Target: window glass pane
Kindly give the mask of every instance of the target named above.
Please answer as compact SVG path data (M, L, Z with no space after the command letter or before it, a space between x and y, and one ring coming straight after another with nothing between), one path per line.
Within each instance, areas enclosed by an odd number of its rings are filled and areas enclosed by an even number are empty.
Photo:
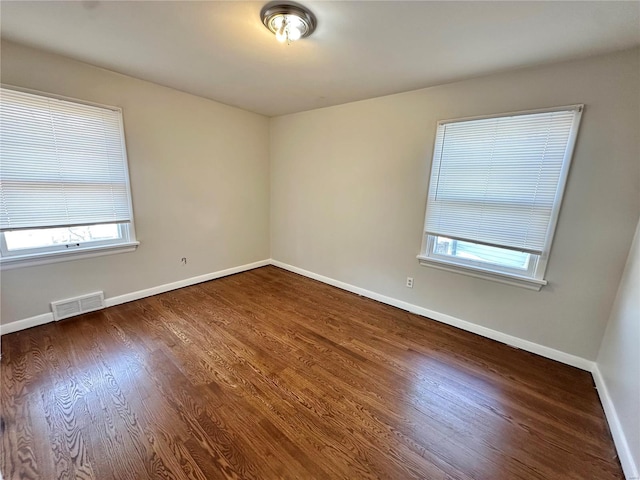
M24 230L5 232L5 238L8 250L12 251L26 249L50 247L52 246L110 240L116 239L120 239L120 230L117 224L106 224L100 225L42 229Z
M527 271L531 255L527 253L477 244L469 242L460 241L438 236L435 239L433 250L435 254L495 265Z

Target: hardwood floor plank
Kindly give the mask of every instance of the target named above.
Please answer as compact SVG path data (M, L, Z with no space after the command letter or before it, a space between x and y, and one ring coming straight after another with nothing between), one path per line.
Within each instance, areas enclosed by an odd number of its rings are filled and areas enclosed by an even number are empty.
M273 267L265 267L2 337L0 411L3 428L0 467L5 479L125 479L396 479L463 480L538 479L607 480L624 478L590 374Z

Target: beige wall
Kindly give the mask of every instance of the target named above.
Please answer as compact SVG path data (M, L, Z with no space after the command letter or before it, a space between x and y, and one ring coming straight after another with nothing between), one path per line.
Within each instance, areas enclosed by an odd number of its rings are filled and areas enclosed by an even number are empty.
M640 169L638 137L640 126L638 50L470 80L422 90L271 119L177 91L7 42L2 43L2 82L123 107L137 232L142 245L136 252L2 272L2 324L50 311L48 302L100 289L111 297L268 258L273 259L588 359L595 359L639 214ZM537 292L420 266L415 257L420 247L428 176L436 120L573 103L587 104L547 274L550 285ZM403 286L407 275L416 278L413 290ZM185 267L179 263L184 255L190 260Z
M624 268L640 210L640 76L639 49L585 60L503 74L272 119L12 43L2 42L1 81L8 84L123 107L137 235L141 245L136 252L5 271L1 275L2 324L48 312L50 301L99 290L112 297L272 257L287 264L588 359L595 359L604 334L597 362L616 409L636 464L640 464L640 425L636 410L640 401L640 224ZM586 107L547 274L549 285L537 292L420 266L416 258L420 248L429 168L436 120L559 105L585 102ZM414 289L403 287L407 276L415 277ZM180 264L180 257L189 258L186 267Z
M107 298L269 258L269 161L268 157L269 125L266 117L50 54L2 41L1 60L1 79L4 83L116 106L123 108L136 229L140 247L135 252L6 271L2 271L2 324L50 311L50 301L103 289ZM180 257L188 257L187 266L181 266Z
M640 467L640 223L639 223L614 304L597 360L597 364L619 419L637 472ZM630 476L631 472L625 472Z
M506 73L385 97L271 119L271 258L306 270L591 360L596 357L640 211L639 111L639 49L585 60ZM547 272L548 286L537 292L418 265L416 257L420 248L436 120L569 104L586 103L585 110ZM404 286L407 275L416 278L413 290Z

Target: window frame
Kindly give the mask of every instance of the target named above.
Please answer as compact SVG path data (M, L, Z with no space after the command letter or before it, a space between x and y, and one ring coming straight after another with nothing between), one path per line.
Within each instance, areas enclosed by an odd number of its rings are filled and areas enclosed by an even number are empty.
M102 240L98 240L82 242L73 242L69 244L61 243L47 246L27 248L15 250L9 250L5 235L8 232L0 232L0 253L3 258L19 257L23 256L56 252L74 251L84 249L89 249L98 247L123 244L130 242L129 229L127 224L114 224L117 226L119 235L118 238ZM36 228L31 230L48 230L45 228ZM51 227L52 229L57 228L66 228L64 227ZM112 224L104 224L107 225L114 225Z
M431 175L436 154L435 147L435 139L440 128L449 123L543 113L572 110L576 110L576 115L567 143L558 180L558 185L550 218L544 248L541 255L530 254L533 260L531 268L525 273L520 273L511 268L485 262L479 262L435 253L435 236L425 232L427 219L425 201L425 221L423 227L422 243L420 253L417 257L421 265L462 274L526 288L538 291L548 283L545 277L549 257L557 225L580 126L584 104L573 104L562 106L459 118L437 121L434 136L434 144L428 182L427 200L428 202L428 192L431 187Z
M129 194L128 199L131 216L131 222L117 224L120 235L118 239L91 241L78 244L77 246L69 247L65 244L18 250L12 252L8 250L4 232L0 232L0 270L4 270L59 262L64 261L135 251L140 243L136 239L128 158L124 126L124 121L122 108L76 98L0 83L1 88L27 93L74 103L107 109L117 112L119 116L120 138L124 165L125 183ZM35 227L33 229L44 229L48 227Z
M529 263L526 269L520 269L501 265L493 263L468 259L461 257L457 257L441 254L436 252L436 240L437 236L431 235L427 235L427 248L430 258L438 259L444 262L455 263L458 265L466 266L470 268L474 268L504 273L519 276L535 278L537 266L540 256L529 253ZM472 243L474 242L464 242L467 243ZM482 244L474 243L476 245Z

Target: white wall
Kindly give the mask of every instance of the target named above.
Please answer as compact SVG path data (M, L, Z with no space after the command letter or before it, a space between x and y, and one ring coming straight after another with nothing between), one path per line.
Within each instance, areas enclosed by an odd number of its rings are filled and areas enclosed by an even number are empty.
M630 459L626 466L625 472L630 479L640 474L640 224L639 222L613 307L597 360L597 366L612 405L618 418L630 455ZM623 445L617 445L619 451L623 450Z
M508 73L272 119L47 53L2 41L2 83L123 107L137 235L142 244L136 252L1 272L2 324L48 312L50 301L102 289L109 298L270 257L284 263L588 359L595 359L604 333L597 364L637 469L640 453L640 224L624 268L639 213L640 165L639 49L585 60ZM535 292L420 266L415 257L420 248L428 177L436 120L567 104L587 104L547 274L549 286ZM413 290L403 287L407 275L416 278ZM185 267L179 263L184 255L190 260Z
M123 107L137 232L142 244L137 252L2 272L2 324L47 312L49 301L103 289L107 298L268 258L276 260L401 300L591 360L596 357L639 214L640 170L638 136L640 126L638 49L579 61L517 71L272 119L54 55L2 41L2 82ZM535 292L420 266L415 257L420 247L435 120L557 105L585 102L586 108L547 274L550 285ZM415 277L414 290L403 287L406 276ZM190 260L185 267L179 263L184 255Z
M1 298L3 324L48 312L50 301L103 289L107 298L269 258L269 161L268 157L269 125L266 117L51 54L3 41L1 47L1 79L4 83L121 107L123 111L137 236L141 244L137 252L3 271ZM181 266L181 257L188 257L187 266Z
M640 164L639 49L589 59L495 75L410 92L271 119L271 257L284 263L590 360L596 357L640 211ZM547 273L548 285L538 292L420 266L416 258L420 248L436 120L562 105L575 103L586 105ZM407 275L416 278L413 290L404 286Z

